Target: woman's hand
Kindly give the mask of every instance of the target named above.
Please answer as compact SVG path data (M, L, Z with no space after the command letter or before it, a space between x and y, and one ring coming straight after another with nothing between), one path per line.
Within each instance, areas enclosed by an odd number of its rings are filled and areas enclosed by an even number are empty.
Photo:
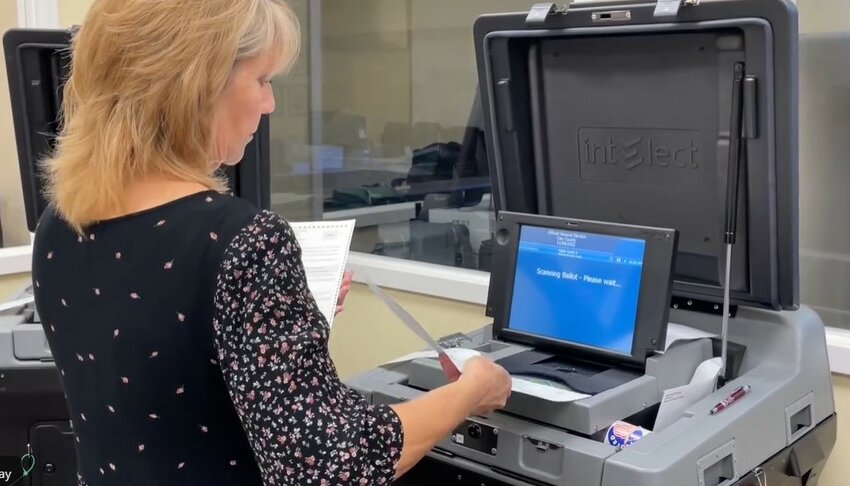
M477 415L486 415L493 411L504 407L511 393L512 379L504 368L485 357L475 357L465 363L463 371L458 383L472 390L476 400L473 413Z
M402 423L404 442L401 457L396 468L396 478L404 474L441 440L445 439L460 423L470 415L486 415L505 406L511 391L511 377L503 368L488 358L479 356L465 362L461 376L457 381L431 391L412 400L392 405Z
M344 302L346 297L350 290L353 279L353 272L347 271L344 275L340 288L336 305L335 315L337 315L343 311L344 307Z

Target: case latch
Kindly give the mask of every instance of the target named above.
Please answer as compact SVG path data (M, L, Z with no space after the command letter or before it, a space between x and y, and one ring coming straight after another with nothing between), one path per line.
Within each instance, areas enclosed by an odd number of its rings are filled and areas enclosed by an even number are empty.
M537 3L532 6L526 18L526 24L530 26L541 26L545 24L550 16L556 14L566 14L569 4L573 1L571 0L560 7L554 3Z
M654 13L654 17L659 18L675 18L678 14L679 10L682 5L689 6L698 6L701 0L657 0L656 7Z

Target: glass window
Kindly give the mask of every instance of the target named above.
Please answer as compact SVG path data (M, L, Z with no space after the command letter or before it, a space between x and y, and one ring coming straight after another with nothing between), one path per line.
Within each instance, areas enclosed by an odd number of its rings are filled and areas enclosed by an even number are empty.
M815 309L828 326L850 329L850 215L850 99L850 3L845 0L798 0L800 27L800 239L801 301Z
M477 76L472 29L473 22L480 13L527 10L533 1L453 0L342 0L306 1L292 2L302 22L304 45L298 62L290 76L279 81L275 89L279 108L271 118L272 208L292 220L325 219L358 219L351 250L473 269L489 270L487 257L493 219L489 174L476 90Z
M534 1L496 0L300 0L292 2L302 22L305 40L302 54L291 76L277 82L278 110L272 117L272 208L293 220L358 218L352 250L487 271L492 214L488 169L480 125L480 113L475 104L477 77L471 28L475 18L482 13L527 10ZM802 302L815 308L829 326L850 328L850 193L850 162L850 5L844 0L800 0L800 253Z
M0 85L0 131L2 135L0 145L0 248L12 246L27 245L29 241L29 234L24 216L20 174L18 164L17 151L12 121L11 104L4 59L0 61L1 76ZM0 29L4 32L9 29L17 27L17 7L15 2L8 2L0 1Z

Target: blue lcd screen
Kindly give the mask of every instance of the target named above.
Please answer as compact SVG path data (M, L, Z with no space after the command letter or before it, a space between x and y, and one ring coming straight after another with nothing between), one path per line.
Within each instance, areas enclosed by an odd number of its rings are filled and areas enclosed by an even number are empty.
M620 354L631 354L646 241L639 239L531 226L521 226L508 328L515 331L563 342L576 343Z

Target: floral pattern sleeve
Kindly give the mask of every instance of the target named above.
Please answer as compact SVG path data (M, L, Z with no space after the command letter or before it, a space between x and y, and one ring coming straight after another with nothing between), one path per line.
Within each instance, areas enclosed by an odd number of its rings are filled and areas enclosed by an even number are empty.
M233 240L224 255L215 291L216 311L214 325L218 360L233 403L249 439L266 484L330 485L343 484L382 485L392 483L403 442L401 421L389 406L370 404L360 395L341 383L328 351L329 327L308 288L301 260L301 250L289 225L275 213L261 212Z

